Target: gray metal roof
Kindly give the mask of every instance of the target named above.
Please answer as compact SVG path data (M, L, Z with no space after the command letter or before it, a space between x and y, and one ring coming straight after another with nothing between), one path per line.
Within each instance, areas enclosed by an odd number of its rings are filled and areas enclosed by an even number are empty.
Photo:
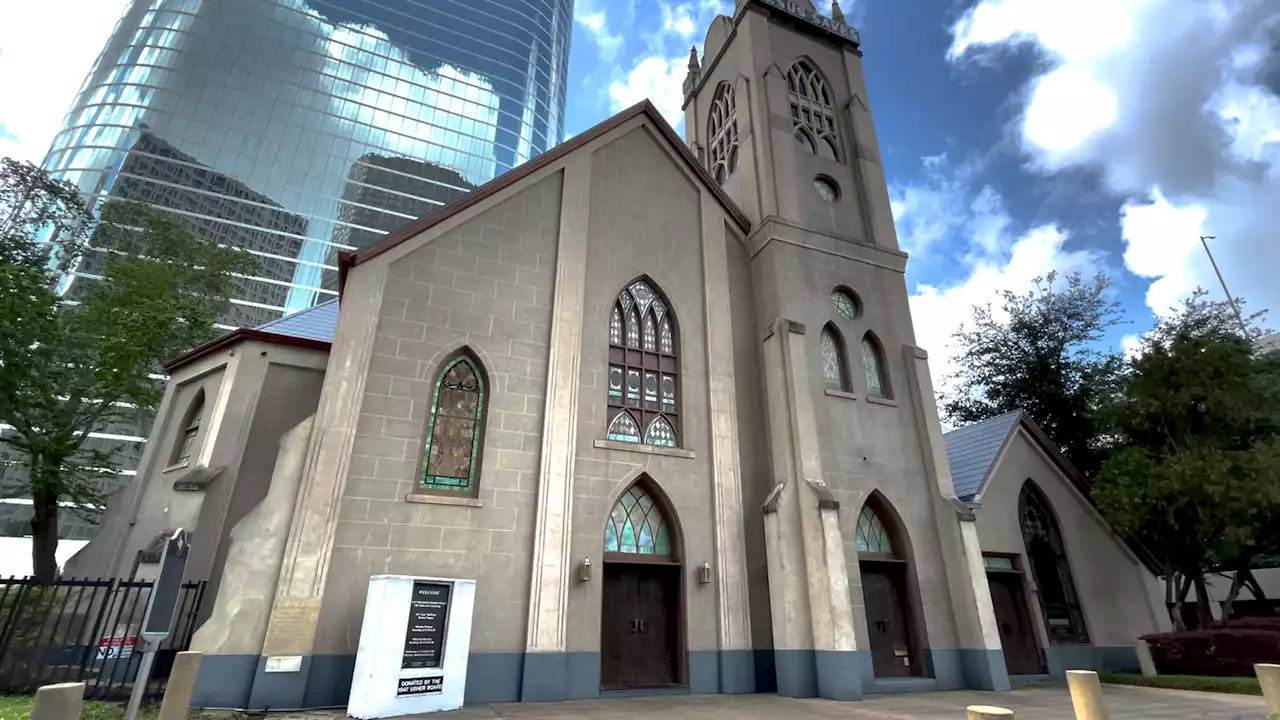
M1017 425L1022 413L1014 411L954 430L944 435L950 469L957 497L965 501L971 501L978 495L986 478L1005 443Z
M339 311L339 301L334 299L264 324L253 329L260 331L327 342L332 342L336 329Z

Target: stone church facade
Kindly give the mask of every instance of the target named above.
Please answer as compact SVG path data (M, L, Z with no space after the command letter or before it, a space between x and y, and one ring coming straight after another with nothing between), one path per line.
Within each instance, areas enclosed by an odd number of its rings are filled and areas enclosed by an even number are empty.
M192 648L205 652L194 701L202 706L278 709L346 705L369 576L384 573L476 579L477 593L467 689L468 702L589 698L653 688L692 693L763 692L853 700L866 693L957 688L1008 689L1009 675L1135 665L1132 641L1164 624L1143 557L1107 530L1074 472L1031 421L1017 413L943 435L925 351L915 345L905 277L867 99L856 32L801 0L739 0L733 17L716 18L685 82L685 141L646 103L627 110L366 249L341 257L341 299L252 330L235 331L169 364L170 380L137 480L112 503L101 536L70 562L68 573L153 573L153 539L180 526L193 534L188 577L209 580Z

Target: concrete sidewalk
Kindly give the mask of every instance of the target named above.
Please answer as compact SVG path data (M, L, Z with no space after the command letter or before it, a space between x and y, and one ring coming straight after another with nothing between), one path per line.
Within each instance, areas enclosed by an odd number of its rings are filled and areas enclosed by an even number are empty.
M456 711L414 717L436 720L740 720L787 720L791 718L810 720L962 720L968 705L987 704L1010 708L1023 720L1075 720L1066 685L1046 683L999 693L969 691L876 695L859 702L839 702L811 699L799 700L767 695L690 695L627 699L610 699L538 703L514 703L472 706ZM1262 697L1157 689L1105 684L1104 693L1112 720L1265 720L1265 706ZM339 711L272 716L272 720L335 720L343 716Z

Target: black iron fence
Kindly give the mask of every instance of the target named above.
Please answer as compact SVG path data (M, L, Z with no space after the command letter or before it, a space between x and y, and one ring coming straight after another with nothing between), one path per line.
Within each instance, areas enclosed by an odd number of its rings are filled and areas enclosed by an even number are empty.
M64 579L51 584L40 584L29 578L0 579L0 694L26 694L45 684L64 682L86 682L86 699L125 699L130 695L142 653L140 630L152 586L152 582L111 579ZM173 631L157 652L147 695L161 696L176 653L188 648L195 626L195 621L205 585L204 581L183 583Z

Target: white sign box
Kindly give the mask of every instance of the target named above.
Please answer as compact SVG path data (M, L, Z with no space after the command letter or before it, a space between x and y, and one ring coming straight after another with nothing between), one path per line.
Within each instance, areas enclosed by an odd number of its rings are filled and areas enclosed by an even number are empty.
M387 575L378 575L370 578L348 709L349 716L365 720L456 709L463 705L475 591L475 580Z

